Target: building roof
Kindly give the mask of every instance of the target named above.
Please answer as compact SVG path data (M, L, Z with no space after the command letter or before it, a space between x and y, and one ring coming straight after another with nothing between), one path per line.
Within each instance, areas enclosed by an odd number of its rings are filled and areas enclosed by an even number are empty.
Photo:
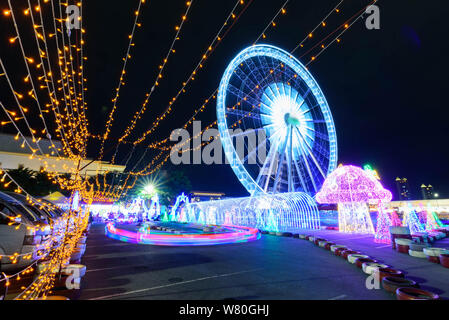
M27 154L32 154L32 152L28 146L22 147L24 141L22 137L16 139L17 136L9 134L0 133L0 152L7 152ZM31 137L25 137L29 144L33 149L38 149L38 144L44 154L52 155L51 153L55 151L50 140L46 139L41 139L38 143L34 142ZM61 141L52 139L53 145L57 148L60 155L63 155L63 150Z
M224 193L218 192L214 192L198 191L191 191L190 194L196 196L223 196L226 194Z

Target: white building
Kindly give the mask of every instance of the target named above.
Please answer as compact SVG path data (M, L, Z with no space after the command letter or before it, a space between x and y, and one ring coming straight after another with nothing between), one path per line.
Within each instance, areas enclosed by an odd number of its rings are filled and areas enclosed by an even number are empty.
M4 134L0 134L0 166L3 170L16 169L20 167L28 168L37 172L46 166L48 171L62 174L69 173L73 174L77 170L78 162L70 159L63 155L62 143L56 140L52 140L60 156L56 153L49 140L43 139L39 140L39 145L45 156L38 155L38 151L33 157L30 150L23 142L23 140L16 140L14 135ZM79 168L83 168L79 174L83 176L94 176L106 172L124 172L125 166L111 164L104 161L93 161L90 159L85 159L81 161ZM33 149L38 149L37 144L30 138L26 138Z

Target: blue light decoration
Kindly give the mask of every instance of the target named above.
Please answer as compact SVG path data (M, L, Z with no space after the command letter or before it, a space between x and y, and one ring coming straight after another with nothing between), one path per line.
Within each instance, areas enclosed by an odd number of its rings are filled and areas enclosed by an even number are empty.
M240 52L231 62L225 71L221 81L217 98L217 123L226 158L238 179L251 195L303 192L313 196L319 191L327 175L337 167L337 139L333 119L326 99L319 85L304 65L289 53L279 48L268 45L253 45ZM256 164L247 164L244 160L254 156L255 150L248 150L248 156L242 160L236 150L230 129L240 129L245 132L265 133L266 139L259 141L257 150L266 149L267 155Z
M151 220L161 215L161 210L159 202L159 198L157 194L151 198L149 207L147 207L145 201L142 201L142 207L144 211L144 221Z
M174 205L171 209L170 214L170 221L186 222L185 212L182 207L179 213L178 212L178 208L179 210L181 204L186 204L190 203L188 196L186 196L183 191L183 193L177 197Z
M285 231L295 229L319 229L320 225L319 212L315 201L306 193L295 192L295 193L272 194L230 199L190 203L185 206L187 212L188 222L198 224L209 224L224 225L244 226L269 231Z
M264 229L268 231L277 232L279 232L279 228L278 223L275 217L273 210L270 209L269 212L267 223Z
M71 206L71 210L73 211L77 211L79 209L80 197L79 191L75 191L73 195L72 203Z
M409 208L405 208L404 211L403 225L409 227L411 234L425 232L425 227L420 221L416 212L410 204Z
M440 219L436 211L433 211L433 210L429 208L429 210L431 213L433 218L436 222L439 228L440 227L449 227L449 225L447 225L443 224L443 223Z

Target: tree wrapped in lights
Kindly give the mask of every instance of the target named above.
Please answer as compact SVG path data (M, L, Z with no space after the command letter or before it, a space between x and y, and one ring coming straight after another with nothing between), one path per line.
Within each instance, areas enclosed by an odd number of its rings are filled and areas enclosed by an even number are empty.
M390 217L392 225L393 226L402 226L402 222L398 215L398 214L394 209L392 212L391 210Z
M374 234L374 229L369 210L368 203L373 202L381 203L391 201L392 197L391 192L383 188L380 182L371 174L356 166L340 166L327 177L320 191L316 196L317 203L326 204L338 204L339 228L339 232Z
M170 214L170 221L174 221L183 222L186 220L185 213L183 216L182 207L181 209L179 214L178 215L178 210L180 207L182 203L186 204L190 203L188 196L186 196L183 191L183 193L178 196L174 205L171 209Z
M151 198L150 205L151 206L147 207L145 201L142 201L142 207L144 211L144 221L149 220L158 216L161 214L161 208L159 202L159 198L156 193L156 195Z
M440 226L437 219L436 219L434 214L431 209L429 205L426 211L425 209L426 215L426 231L429 231L434 230L440 227ZM441 224L441 221L440 222Z
M412 234L418 233L425 232L425 226L421 223L417 214L415 210L411 207L406 209L404 214L403 223L404 226L408 226Z
M432 209L428 210L430 211L432 215L434 220L435 220L438 225L438 227L448 227L448 225L443 224L438 215L437 212Z
M388 213L385 209L384 211L383 205L381 201L379 201L378 206L378 211L377 224L375 236L375 242L380 243L391 243L391 239L389 229L390 226L393 226L393 223Z

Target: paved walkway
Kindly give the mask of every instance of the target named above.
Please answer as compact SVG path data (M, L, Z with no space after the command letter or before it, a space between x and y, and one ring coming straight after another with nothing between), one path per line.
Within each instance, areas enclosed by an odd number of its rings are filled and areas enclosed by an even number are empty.
M87 267L87 273L83 279L80 299L196 299L200 300L241 299L391 299L395 298L382 290L368 290L365 286L366 275L359 269L327 251L303 240L265 235L260 240L248 243L201 247L165 247L131 244L107 238L104 234L104 225L94 225L88 238L87 249L82 261Z
M407 254L399 253L392 249L391 245L374 243L374 237L370 235L352 234L346 234L335 231L327 230L309 230L300 232L306 234L316 235L338 244L345 245L354 250L360 251L395 268L407 272L407 277L418 282L423 289L427 289L437 293L446 298L449 298L449 268L445 268L439 264L435 264L423 259L412 257ZM449 248L449 238L435 242L433 246L443 248Z

